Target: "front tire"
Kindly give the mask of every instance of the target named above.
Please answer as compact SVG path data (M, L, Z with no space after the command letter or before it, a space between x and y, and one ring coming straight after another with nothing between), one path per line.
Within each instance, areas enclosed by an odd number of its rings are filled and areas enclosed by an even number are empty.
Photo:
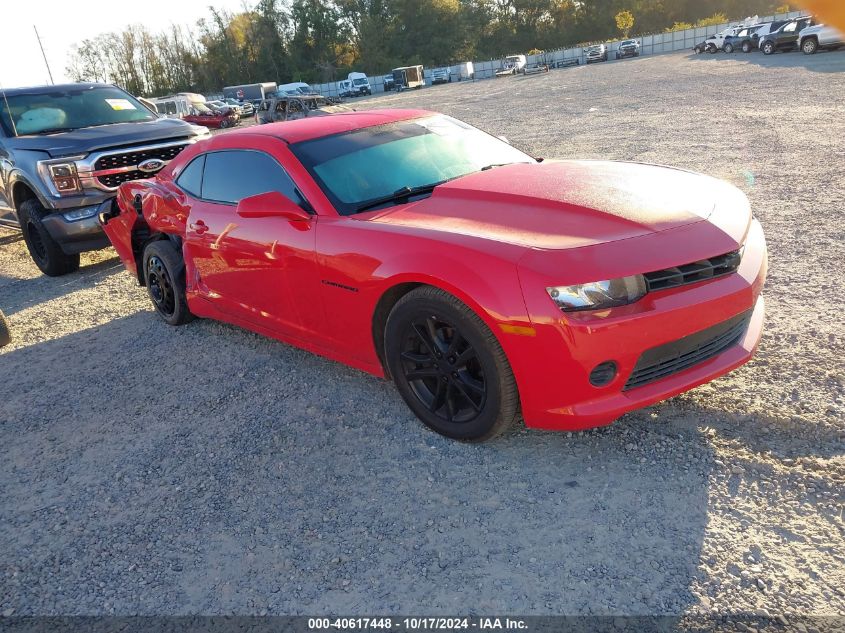
M801 47L804 54L809 55L815 54L818 49L818 43L816 39L813 38L809 38L803 42Z
M60 246L52 237L42 223L42 219L48 213L37 199L33 198L23 202L18 211L18 217L24 239L31 257L37 266L45 275L53 277L64 275L78 270L80 263L80 254L66 255Z
M733 45L727 42L724 46L724 52L728 54L733 53L734 49Z
M505 354L494 335L479 316L454 296L437 288L424 286L410 292L399 300L390 313L385 330L385 355L388 368L400 394L414 413L426 426L447 437L465 441L485 441L503 432L519 417L519 395L513 374Z
M745 53L750 53L752 49L750 42L743 42L742 47L742 51Z
M185 268L182 256L177 250L173 243L168 240L160 240L151 243L144 249L143 260L144 276L149 296L160 317L167 323L174 326L186 324L195 318L188 309L186 297Z
M765 41L761 48L762 52L766 55L772 55L775 51L775 47L773 42Z

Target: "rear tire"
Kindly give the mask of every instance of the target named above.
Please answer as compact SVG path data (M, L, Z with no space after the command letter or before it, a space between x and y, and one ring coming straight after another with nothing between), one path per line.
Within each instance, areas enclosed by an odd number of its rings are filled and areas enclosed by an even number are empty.
M762 52L766 55L772 55L775 51L775 47L772 41L765 41L761 48Z
M144 276L149 296L160 317L167 323L174 326L186 324L195 318L188 309L186 297L185 268L182 256L170 240L160 240L148 244L144 250L143 259L143 266Z
M807 55L811 55L816 53L818 49L818 41L814 38L808 38L803 42L801 47L803 53Z
M480 442L504 432L519 416L519 395L511 367L497 339L479 316L454 296L438 288L424 286L411 291L399 300L390 312L385 329L385 358L387 366L400 394L413 412L426 426L443 435L458 440Z
M747 42L743 42L742 47L742 51L745 53L750 53L752 49L750 42L745 41Z
M36 197L23 202L18 211L18 218L26 245L31 256L36 265L45 275L54 277L64 275L78 270L80 263L80 254L66 255L60 246L52 237L43 225L42 220L48 213Z

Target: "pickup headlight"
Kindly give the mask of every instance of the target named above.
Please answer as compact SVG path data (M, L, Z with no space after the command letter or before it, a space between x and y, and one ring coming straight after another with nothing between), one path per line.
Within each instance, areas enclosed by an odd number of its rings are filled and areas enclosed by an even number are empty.
M71 160L53 161L55 162L45 161L38 163L39 170L46 181L48 179L57 195L67 195L78 194L83 190L77 172L76 164Z
M642 274L633 276L569 286L550 287L546 289L549 295L558 307L564 311L595 310L633 303L643 297L647 291L646 283Z

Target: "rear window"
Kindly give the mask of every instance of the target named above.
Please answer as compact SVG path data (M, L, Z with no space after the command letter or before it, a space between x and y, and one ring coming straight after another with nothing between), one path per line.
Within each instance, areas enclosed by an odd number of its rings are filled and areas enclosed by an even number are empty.
M11 94L0 100L0 124L8 136L19 136L55 133L90 127L122 123L154 120L157 116L132 96L117 87L110 86L59 88L47 87L34 94Z

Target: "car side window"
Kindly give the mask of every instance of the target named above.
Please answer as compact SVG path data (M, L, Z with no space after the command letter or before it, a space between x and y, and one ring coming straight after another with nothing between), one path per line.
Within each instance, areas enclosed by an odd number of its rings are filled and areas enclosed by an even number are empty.
M272 191L280 192L298 205L302 205L304 201L297 191L293 181L277 161L264 152L249 150L226 150L206 154L201 197L206 200L231 204L236 204L244 198Z
M195 158L182 172L177 178L176 183L179 187L188 193L196 197L201 197L203 170L205 162L205 153Z

